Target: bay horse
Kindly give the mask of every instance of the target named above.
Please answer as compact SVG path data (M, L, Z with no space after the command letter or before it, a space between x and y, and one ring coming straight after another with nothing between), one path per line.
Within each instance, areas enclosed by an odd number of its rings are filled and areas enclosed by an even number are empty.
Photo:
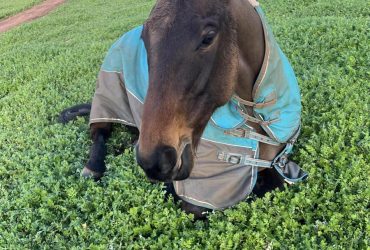
M108 52L99 75L90 117L91 136L93 141L88 162L82 172L82 176L100 179L105 171L106 143L111 133L113 123L122 123L139 136L134 152L138 163L151 181L167 182L167 190L182 202L182 208L197 218L204 218L206 210L226 208L245 198L252 190L258 195L283 185L285 179L292 182L303 179L307 176L296 164L286 159L299 133L301 109L298 86L289 64L275 42L256 0L158 0L144 24L121 37ZM74 116L89 113L89 108L82 105L62 112L62 120L71 120ZM287 129L285 137L276 135ZM272 78L266 83L268 77Z

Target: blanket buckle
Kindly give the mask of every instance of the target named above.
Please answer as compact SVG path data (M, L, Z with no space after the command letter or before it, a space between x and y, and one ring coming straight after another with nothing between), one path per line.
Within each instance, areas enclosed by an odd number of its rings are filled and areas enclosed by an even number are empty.
M242 161L243 156L240 154L230 153L220 152L218 155L218 160L230 163L231 164L240 164Z
M278 158L274 164L280 167L280 168L284 168L285 167L289 160L288 158L288 154L284 153L283 155Z

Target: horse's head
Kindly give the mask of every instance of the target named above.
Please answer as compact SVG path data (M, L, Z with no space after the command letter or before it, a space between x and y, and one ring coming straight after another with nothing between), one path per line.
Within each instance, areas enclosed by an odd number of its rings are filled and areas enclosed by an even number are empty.
M162 181L182 180L188 178L192 170L194 158L194 153L203 131L216 108L226 103L231 97L237 77L237 67L238 57L234 24L230 12L229 1L225 0L159 0L153 10L144 27L142 35L148 54L149 72L149 87L144 106L139 142L137 148L137 161L151 179Z

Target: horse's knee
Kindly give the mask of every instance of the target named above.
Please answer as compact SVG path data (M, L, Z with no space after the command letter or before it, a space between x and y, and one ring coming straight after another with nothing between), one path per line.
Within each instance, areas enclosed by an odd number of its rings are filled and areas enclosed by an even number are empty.
M105 163L105 159L107 152L106 142L109 137L111 133L112 127L112 123L93 123L90 128L91 136L93 143L90 149L90 156L88 161L86 165L81 174L84 177L91 177L95 179L101 178L106 169Z

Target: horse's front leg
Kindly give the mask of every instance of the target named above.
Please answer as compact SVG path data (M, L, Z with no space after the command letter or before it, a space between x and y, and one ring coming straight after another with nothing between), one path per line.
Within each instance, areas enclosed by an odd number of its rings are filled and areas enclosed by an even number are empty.
M81 174L84 177L92 178L98 181L103 175L106 170L105 161L106 156L107 152L107 148L106 143L111 134L112 128L112 123L93 123L90 128L91 136L93 143L90 149L90 156L88 161Z

